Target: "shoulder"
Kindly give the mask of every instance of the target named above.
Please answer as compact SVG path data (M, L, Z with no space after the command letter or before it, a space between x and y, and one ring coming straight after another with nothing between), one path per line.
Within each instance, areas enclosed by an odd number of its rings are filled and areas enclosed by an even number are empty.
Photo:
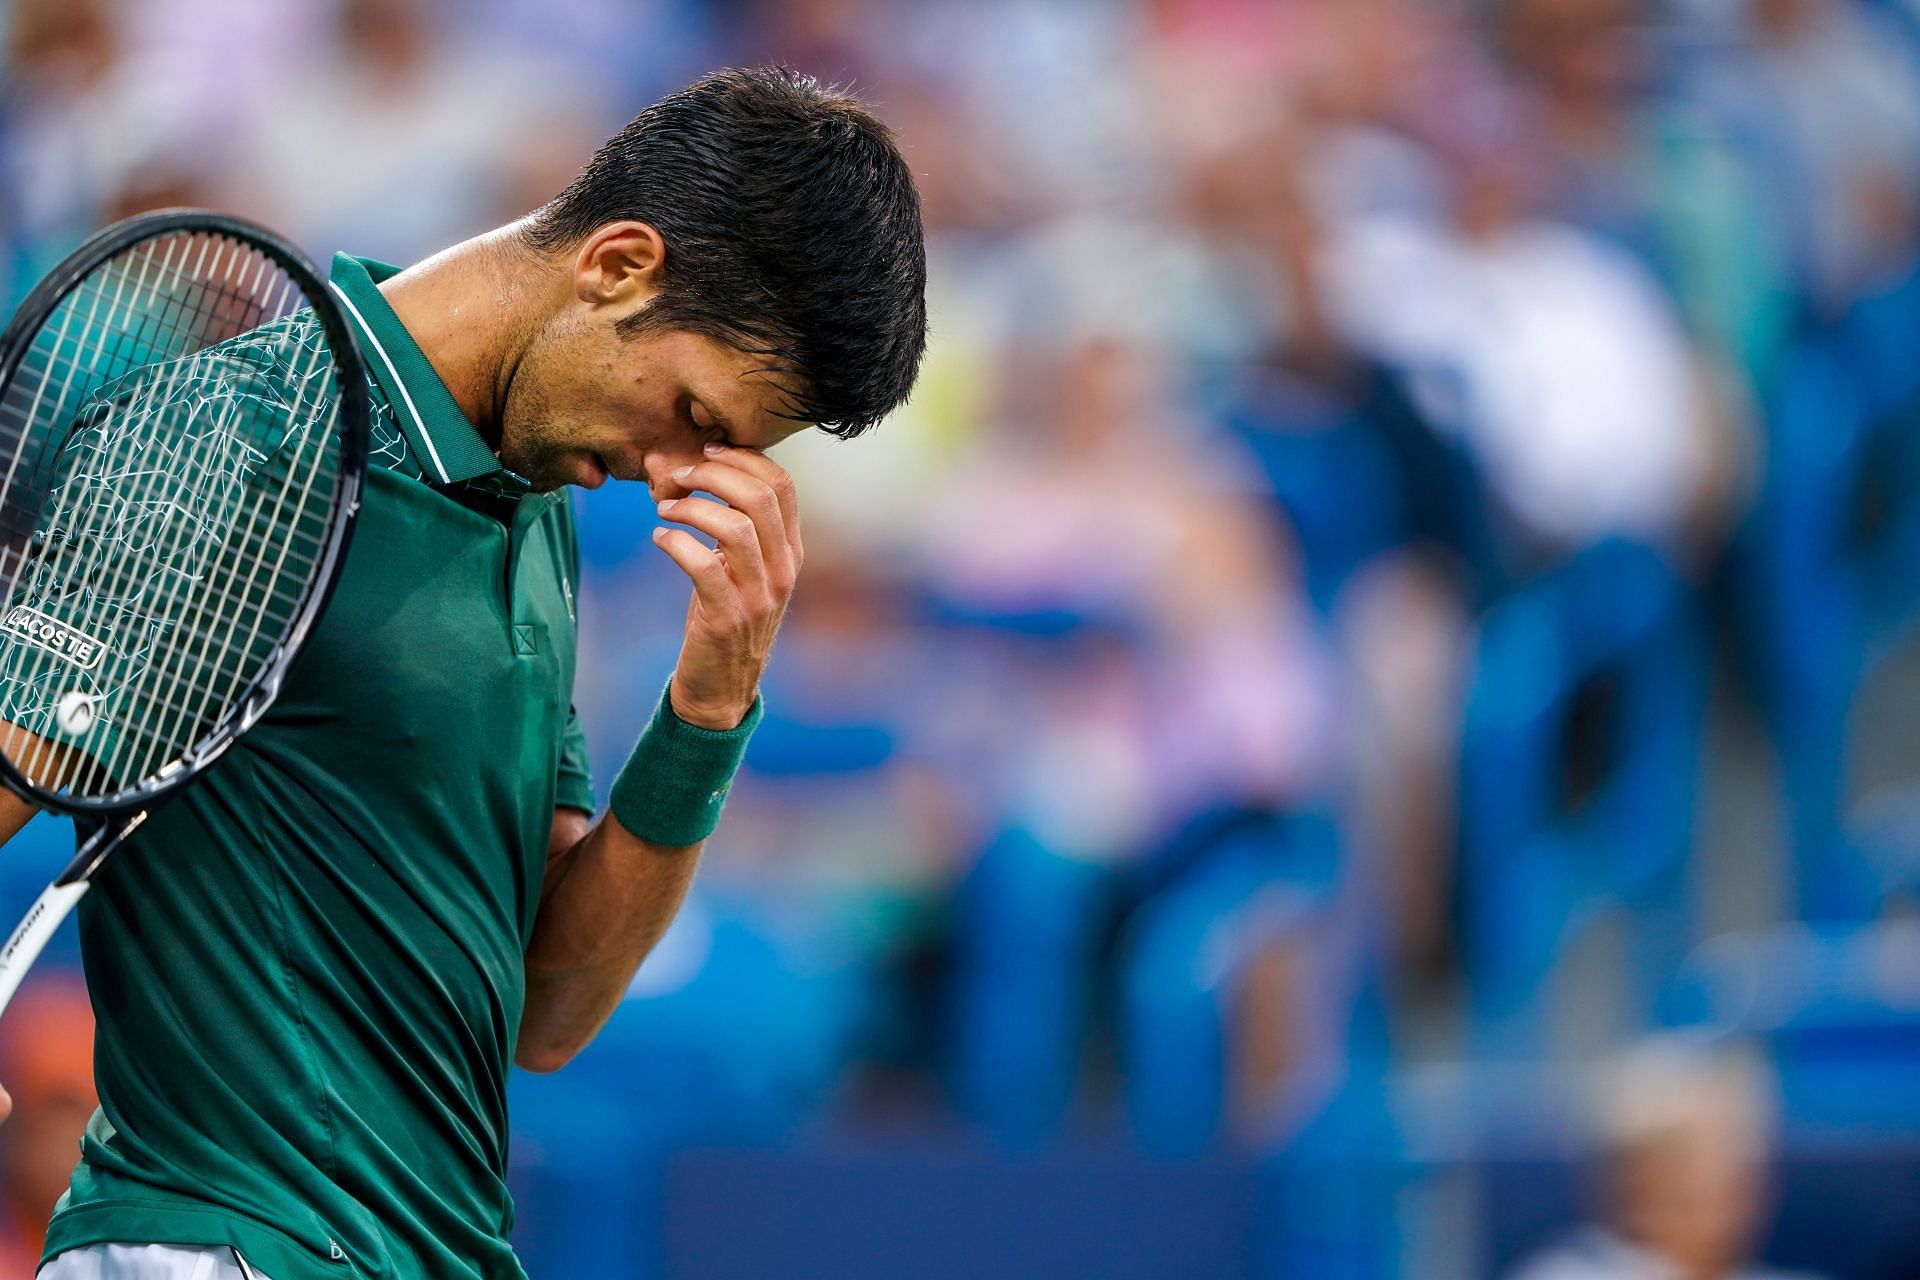
M1668 1280L1669 1273L1662 1265L1604 1230L1590 1228L1579 1232L1529 1258L1508 1276L1508 1280Z
M101 385L78 411L75 444L98 447L164 437L174 439L214 435L269 454L277 449L293 429L321 419L337 392L333 363L327 356L320 327L310 312L301 312L186 354L170 355L164 349L147 353L137 367Z

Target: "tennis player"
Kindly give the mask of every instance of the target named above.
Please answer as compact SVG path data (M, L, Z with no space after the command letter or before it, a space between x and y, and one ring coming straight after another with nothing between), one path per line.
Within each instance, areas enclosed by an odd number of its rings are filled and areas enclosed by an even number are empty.
M506 1082L511 1065L552 1072L590 1042L680 904L760 709L757 688L804 557L794 486L766 451L809 425L849 438L868 428L908 395L925 342L923 234L913 179L884 127L856 101L785 70L719 72L649 108L606 144L567 191L532 215L402 271L342 254L331 272L371 368L375 457L352 549L333 601L270 713L203 779L154 813L78 909L86 972L98 1020L95 1069L101 1102L48 1231L41 1280L160 1280L522 1277L508 1239ZM654 539L692 582L678 663L597 821L579 727L572 710L578 558L565 487L612 479L645 482L670 525ZM0 716L56 740L31 692L8 687L0 660ZM2 793L0 835L15 832L32 812Z

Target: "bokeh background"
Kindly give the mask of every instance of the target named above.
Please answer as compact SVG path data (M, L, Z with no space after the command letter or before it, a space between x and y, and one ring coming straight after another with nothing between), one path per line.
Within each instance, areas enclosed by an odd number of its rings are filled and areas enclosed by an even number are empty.
M856 89L894 126L921 182L930 234L932 342L917 395L868 439L797 439L777 454L801 483L810 560L767 687L768 715L690 902L598 1042L560 1075L515 1080L517 1241L535 1277L1720 1277L1783 1269L1864 1280L1920 1274L1920 646L1900 646L1920 601L1920 4L1887 0L0 0L0 297L11 303L91 228L145 207L201 203L260 218L309 247L408 262L541 204L636 110L712 67L778 60ZM586 567L579 703L604 788L671 669L687 586L650 542L651 502L618 486L579 498ZM71 932L0 1030L0 1075L20 1103L0 1139L0 1271L22 1276L91 1098ZM0 860L0 915L22 909L71 847L70 825L43 817Z

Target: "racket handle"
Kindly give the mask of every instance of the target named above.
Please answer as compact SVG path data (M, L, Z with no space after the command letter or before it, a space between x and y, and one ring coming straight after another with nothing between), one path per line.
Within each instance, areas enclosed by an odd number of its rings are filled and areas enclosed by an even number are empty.
M89 887L89 880L78 880L71 883L50 885L39 897L0 950L0 1013L4 1012L28 971L54 933Z

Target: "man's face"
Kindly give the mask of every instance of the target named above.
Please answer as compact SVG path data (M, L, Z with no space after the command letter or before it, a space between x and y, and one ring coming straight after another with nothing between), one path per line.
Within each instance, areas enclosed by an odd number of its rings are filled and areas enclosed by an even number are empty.
M1552 94L1611 100L1630 90L1642 75L1640 44L1634 39L1634 29L1643 19L1643 0L1513 0L1506 10L1506 37L1514 52Z
M502 424L501 463L529 479L536 490L550 490L569 483L595 489L608 478L645 481L656 501L689 492L671 478L672 470L704 460L703 447L712 440L763 451L805 427L777 414L785 399L775 376L760 372L767 360L703 335L663 330L628 339L614 329L618 313L603 309L564 309L533 339L509 380Z
M1765 1169L1751 1153L1751 1135L1736 1131L1739 1125L1704 1113L1693 1127L1650 1141L1620 1157L1616 1169L1617 1225L1635 1244L1676 1264L1686 1275L1718 1275L1732 1272L1744 1261L1764 1219Z

